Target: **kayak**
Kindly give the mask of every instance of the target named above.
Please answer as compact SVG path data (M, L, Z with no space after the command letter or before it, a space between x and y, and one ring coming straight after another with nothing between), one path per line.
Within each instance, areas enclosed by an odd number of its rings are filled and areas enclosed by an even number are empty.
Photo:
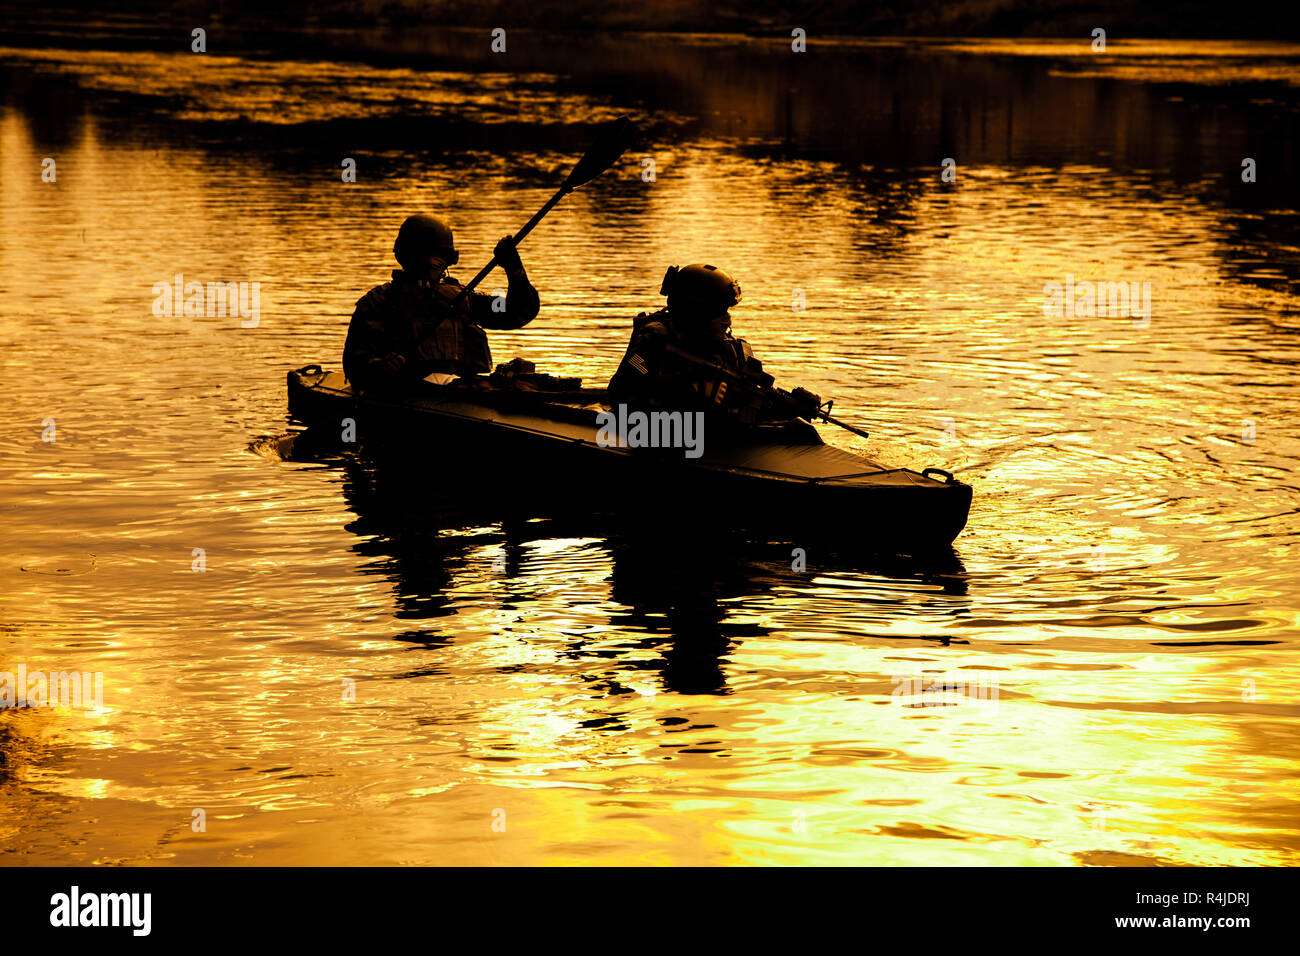
M911 553L949 546L967 523L973 489L944 470L894 468L826 443L813 426L799 419L709 437L694 447L636 447L610 438L615 409L602 389L535 390L484 383L428 385L411 394L357 396L342 373L311 365L288 373L289 416L311 432L324 433L381 461L395 457L417 465L433 477L453 475L476 494L501 494L506 501L528 494L562 495L596 512L696 511L734 525L777 530L794 540L850 542L874 550Z

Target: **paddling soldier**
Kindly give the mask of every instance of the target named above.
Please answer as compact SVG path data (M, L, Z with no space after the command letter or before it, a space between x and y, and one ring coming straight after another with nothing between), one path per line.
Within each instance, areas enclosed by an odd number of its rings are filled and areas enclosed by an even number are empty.
M349 381L360 391L408 387L436 372L448 381L453 377L490 372L493 364L484 328L509 330L523 328L537 315L540 306L538 294L529 281L513 240L509 235L498 242L493 252L508 276L508 289L502 311L494 296L477 292L465 293L460 283L446 275L446 269L458 261L452 230L442 219L416 214L403 221L394 246L394 255L402 268L393 272L391 281L374 288L359 300L349 327L343 355L344 372Z
M737 280L713 265L695 264L668 268L659 294L667 296L667 307L651 314L641 313L636 318L626 354L608 386L612 401L673 409L714 411L745 425L764 420L811 416L821 404L818 396L799 387L786 397L773 390L773 377L765 372L746 341L732 336L729 310L740 302L741 290Z

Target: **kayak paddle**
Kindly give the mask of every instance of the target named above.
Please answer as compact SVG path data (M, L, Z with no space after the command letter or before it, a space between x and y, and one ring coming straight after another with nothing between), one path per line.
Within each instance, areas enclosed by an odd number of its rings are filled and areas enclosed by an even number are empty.
M633 142L638 132L637 127L625 116L621 116L605 126L597 140L574 167L556 192L541 208L513 237L516 246L563 197L591 181L611 167L623 154ZM497 261L495 255L463 289L457 299L473 290L496 267Z

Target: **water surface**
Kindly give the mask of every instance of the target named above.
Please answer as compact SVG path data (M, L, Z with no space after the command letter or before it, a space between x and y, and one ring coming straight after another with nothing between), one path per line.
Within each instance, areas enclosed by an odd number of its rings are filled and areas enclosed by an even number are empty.
M511 863L1294 864L1300 856L1297 631L1297 200L1286 163L1296 149L1295 47L1145 43L1104 62L1039 43L842 44L796 62L778 44L732 39L601 41L578 57L517 41L504 62L438 37L380 37L354 58L226 51L201 59L160 50L0 51L0 293L6 455L0 462L0 665L105 673L105 707L0 712L0 859L8 863ZM874 437L826 431L827 439L900 465L948 467L976 487L970 522L949 556L924 561L812 551L795 571L791 542L626 533L582 520L503 521L490 510L449 508L354 461L284 462L272 450L286 428L284 372L309 362L336 365L354 300L388 275L395 226L411 211L451 211L468 274L544 200L600 122L625 111L642 121L647 137L614 171L564 202L523 248L544 311L526 331L492 335L494 355L600 383L614 370L635 312L654 307L664 266L704 259L734 270L745 290L734 323L781 382L813 388ZM154 317L152 286L178 273L202 281L261 281L261 322ZM1046 316L1043 284L1067 278L1152 283L1151 320ZM914 678L939 691L924 699L898 693ZM358 183L340 182L342 158L358 159ZM1258 182L1240 182L1241 158L1258 160ZM42 158L57 159L57 184L40 181Z

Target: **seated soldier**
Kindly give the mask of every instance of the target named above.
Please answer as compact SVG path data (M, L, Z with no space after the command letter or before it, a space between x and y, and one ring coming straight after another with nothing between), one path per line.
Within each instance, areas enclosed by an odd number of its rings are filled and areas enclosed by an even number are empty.
M392 281L375 287L358 301L349 328L342 358L345 375L358 391L408 388L428 377L441 382L461 376L490 372L493 365L484 329L518 329L528 324L539 312L539 296L529 281L511 236L500 240L493 251L509 277L503 311L493 307L497 297L478 292L463 293L463 286L444 272L459 259L449 225L434 217L417 215L403 221L393 249L401 268L393 272Z
M625 356L608 386L610 402L678 410L701 410L721 413L726 421L748 425L766 421L812 416L820 406L820 398L800 387L787 394L773 388L773 378L765 372L746 341L732 337L729 309L740 302L740 286L730 275L710 264L669 267L659 294L667 296L667 307L652 314L638 314Z

